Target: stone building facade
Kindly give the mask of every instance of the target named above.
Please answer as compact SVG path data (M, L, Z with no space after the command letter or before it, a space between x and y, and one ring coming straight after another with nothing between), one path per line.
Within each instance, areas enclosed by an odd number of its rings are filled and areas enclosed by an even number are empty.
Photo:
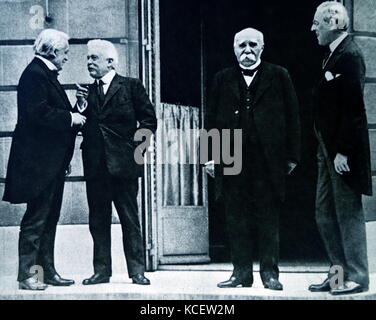
M83 0L79 1L69 0L0 0L0 182L0 196L2 196L12 134L17 120L16 93L18 80L23 70L33 57L32 44L38 33L44 28L55 28L68 33L71 38L69 60L59 78L73 104L75 100L75 82L87 83L92 81L86 69L86 44L89 39L98 38L111 40L118 49L120 58L119 71L123 75L143 78L153 85L157 114L161 109L160 93L161 89L160 76L160 58L158 33L159 29L159 2L164 0ZM367 67L365 95L371 145L372 168L374 196L364 197L369 243L369 255L372 269L376 271L376 221L376 193L376 0L342 0L350 13L351 21L350 32L363 51ZM72 166L72 173L66 181L60 225L66 226L83 225L87 229L88 212L81 156L79 146L82 138L78 135ZM16 245L16 231L25 209L25 205L12 205L0 200L0 243L12 243L12 251ZM144 36L144 5L146 1L153 9L148 21L155 37L151 44ZM0 267L6 264L11 270L16 261L14 257L8 259L6 246L0 248ZM145 214L154 215L148 228L155 229L158 212L150 212L150 203ZM153 60L146 73L143 57L143 52L148 52ZM145 188L155 194L157 183L152 180ZM6 227L14 228L11 235L7 231ZM152 269L157 266L158 261L154 260ZM152 230L155 238L157 230ZM118 220L114 215L114 224ZM139 208L146 208L141 203ZM155 198L146 200L153 202Z

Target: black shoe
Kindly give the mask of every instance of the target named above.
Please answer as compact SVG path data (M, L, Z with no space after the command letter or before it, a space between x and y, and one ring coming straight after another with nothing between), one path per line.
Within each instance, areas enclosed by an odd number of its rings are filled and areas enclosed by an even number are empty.
M47 284L54 286L69 286L74 284L75 283L74 280L69 279L65 279L60 276L60 275L56 273L54 276L47 278L46 278L44 282Z
M283 290L283 286L279 281L279 280L275 278L271 278L263 282L264 288L270 289L273 290Z
M234 277L236 276L231 276L229 280L218 283L217 286L220 288L228 288L245 287L252 287L252 280L245 280L240 278Z
M330 290L330 294L335 295L341 295L358 293L366 291L368 291L368 288L363 286L362 285L352 281L345 281L344 285L336 289L332 289Z
M103 275L96 273L98 274L95 274L89 278L88 279L84 279L82 283L84 285L92 285L104 283L108 283L110 279L110 277L105 275Z
M330 282L330 278L326 278L322 283L318 284L313 284L309 286L308 290L312 292L329 292L331 289Z
M134 284L145 285L150 285L150 280L145 277L144 275L140 274L136 274L136 275L132 277L132 281Z
M37 280L33 277L32 277L30 278L29 278L19 282L19 289L24 290L45 290L48 286L44 283L41 282Z

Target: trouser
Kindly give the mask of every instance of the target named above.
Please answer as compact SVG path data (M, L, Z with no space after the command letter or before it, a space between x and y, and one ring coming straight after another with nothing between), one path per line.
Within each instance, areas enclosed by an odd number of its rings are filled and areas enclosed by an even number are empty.
M318 164L318 180L316 198L316 221L330 261L332 265L340 266L343 268L345 280L351 280L361 284L368 288L369 280L367 254L365 222L361 199L361 194L356 192L346 184L341 175L335 172L333 162L327 155L322 139L319 143L317 156Z
M272 277L278 279L279 275L278 263L279 257L279 215L280 203L273 190L271 182L269 178L269 172L261 150L256 142L249 146L244 156L243 166L241 175L235 176L223 176L223 184L226 191L224 192L226 207L226 221L232 261L234 268L234 276L247 280L252 279L253 265L255 246L258 242L258 246L260 265L260 273L262 281L264 282Z
M244 279L253 279L252 275L254 255L255 244L258 243L258 247L260 264L260 273L262 281L266 281L272 277L278 279L279 275L278 263L279 257L279 218L278 209L271 202L255 201L250 202L245 199L233 197L230 203L227 203L226 218L231 253L231 257L234 268L234 276Z
M27 209L21 223L19 238L19 262L18 281L22 281L34 275L35 273L40 271L33 266L41 266L43 269L43 277L52 277L56 272L54 264L54 246L56 229L60 214L64 185L64 171L61 171L58 175L44 191L35 199L27 203Z
M86 182L88 203L89 207L89 227L94 243L94 272L107 276L112 276L111 253L111 232L112 210L112 201L117 211L121 224L123 236L123 245L129 277L136 275L138 273L143 274L145 270L145 266L144 247L141 228L138 213L137 195L138 191L138 179L131 179L117 178L108 174L107 169L103 163L98 177L88 179Z

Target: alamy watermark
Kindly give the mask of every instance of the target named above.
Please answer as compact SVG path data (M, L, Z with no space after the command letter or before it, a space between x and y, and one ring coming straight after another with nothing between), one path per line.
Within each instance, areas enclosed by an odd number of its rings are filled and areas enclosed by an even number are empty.
M30 274L35 274L31 277L37 282L45 283L44 282L44 270L42 266L38 265L34 265L29 269Z
M329 271L330 279L329 285L330 284L330 289L337 289L344 286L344 271L342 266L338 265L332 265Z
M212 160L216 164L224 164L223 175L237 175L241 173L242 167L242 129L212 129L208 131L204 129L181 129L171 128L163 132L163 137L161 149L161 157L157 160L159 164L199 164L203 165ZM138 129L134 136L134 141L141 142L135 150L134 154L134 158L137 164L150 163L151 157L154 150L149 149L151 138L153 133L147 129Z

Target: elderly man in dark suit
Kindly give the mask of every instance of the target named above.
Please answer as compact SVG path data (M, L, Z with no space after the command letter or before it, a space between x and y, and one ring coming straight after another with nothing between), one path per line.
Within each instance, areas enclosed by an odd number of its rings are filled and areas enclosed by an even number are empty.
M285 189L286 175L290 174L300 159L300 133L298 101L288 71L281 67L261 60L261 54L264 48L263 34L258 30L247 28L236 34L234 41L234 50L238 62L237 66L225 69L216 74L208 102L208 127L220 129L242 129L242 172L237 175L223 175L224 165L216 166L215 175L226 204L226 218L232 261L234 268L233 273L229 280L219 283L218 286L222 288L242 286L251 288L253 281L254 244L257 237L260 261L260 275L265 288L282 291L283 287L279 280L278 258L279 254L279 208L285 197Z
M372 195L370 160L370 150L365 109L363 98L363 91L365 76L365 65L362 53L346 31L349 24L349 19L345 6L336 2L328 1L323 3L317 8L313 22L312 29L316 34L320 46L329 46L329 55L324 61L320 79L314 91L315 113L315 130L319 143L317 156L318 160L318 178L316 202L316 221L332 266L342 267L345 282L336 286L331 285L331 272L323 283L309 286L309 291L329 291L333 294L348 294L367 290L369 283L367 256L365 221L361 198L361 194Z
M27 203L27 209L21 223L21 228L19 238L19 270L18 274L19 288L29 290L44 290L47 284L58 286L72 285L75 281L61 278L54 268L54 245L56 228L60 213L64 184L65 173L72 157L77 127L85 123L85 117L78 113L73 113L71 105L64 90L57 79L58 73L63 67L67 60L67 55L69 50L68 37L65 33L51 29L46 29L40 33L35 42L34 49L36 56L23 72L17 88L18 118L12 141L3 200L13 203ZM37 266L43 267L43 274L34 275L33 270Z
M150 134L156 130L157 122L154 109L140 80L121 76L115 70L118 60L118 54L114 45L108 41L96 39L88 42L87 66L91 77L96 80L87 89L79 87L77 94L78 102L82 111L87 117L87 121L83 129L82 153L89 208L89 225L94 244L94 275L83 281L83 285L89 285L108 282L112 274L111 263L111 225L112 201L115 206L121 223L123 234L123 242L129 276L133 283L144 285L151 283L144 275L145 268L144 247L138 212L137 196L138 190L138 177L142 176L143 166L135 162L135 150L137 145L134 141L135 132L139 129L149 130Z

